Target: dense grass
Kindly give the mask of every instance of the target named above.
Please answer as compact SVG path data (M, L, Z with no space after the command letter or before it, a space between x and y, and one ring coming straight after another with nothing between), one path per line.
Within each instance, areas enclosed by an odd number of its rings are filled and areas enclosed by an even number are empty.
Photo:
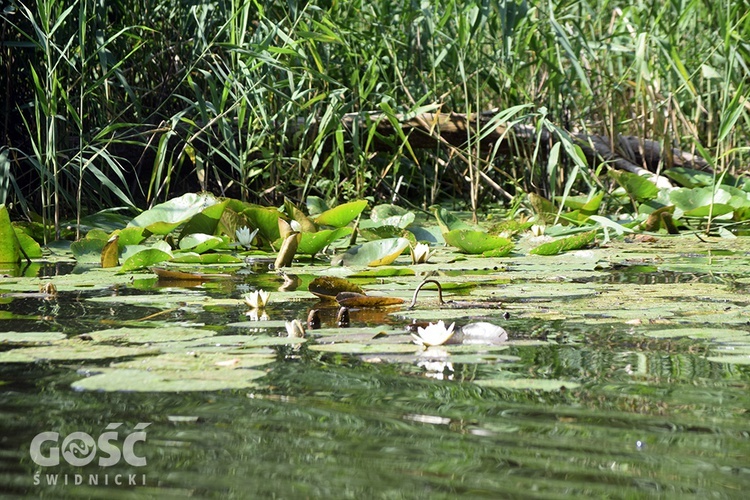
M543 145L525 159L480 155L475 145L480 130L468 130L464 150L411 150L401 137L378 138L372 125L344 129L339 120L346 113L381 111L392 117L427 110L467 112L530 105L510 118L539 126L606 134L614 140L620 134L652 139L701 153L720 172L737 173L747 165L746 145L750 123L746 100L750 23L745 2L560 0L542 2L430 0L401 2L391 0L355 1L136 0L108 2L41 0L3 3L1 87L7 90L2 109L0 168L0 196L20 214L54 221L102 208L146 206L186 190L204 189L264 203L278 203L286 196L302 201L309 193L339 200L363 196L425 205L453 198L470 200L474 208L493 201L497 191L486 187L480 171L495 179L517 201L524 192L559 193L566 184L585 192L603 182L598 171L563 156L559 162L547 162ZM392 143L392 152L376 153L377 140Z

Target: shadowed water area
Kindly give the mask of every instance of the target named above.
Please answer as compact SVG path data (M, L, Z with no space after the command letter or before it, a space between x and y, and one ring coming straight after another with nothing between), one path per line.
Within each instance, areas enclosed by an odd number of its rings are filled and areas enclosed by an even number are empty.
M750 324L747 253L738 245L718 251L620 243L616 246L551 257L523 256L498 259L444 259L438 252L432 264L413 265L415 276L348 276L371 294L403 297L405 305L371 310L352 308L349 328L336 325L337 306L322 303L306 289L314 277L335 272L331 269L295 263L285 278L256 266L233 271L231 278L200 282L164 281L149 273L132 276L98 275L102 270L34 278L57 283L56 297L32 296L26 277L1 279L0 330L2 337L0 368L1 488L7 496L124 498L139 494L165 497L354 498L553 497L622 497L737 498L750 486L750 376ZM96 459L78 468L61 458L57 466L43 467L33 461L29 449L37 433L57 431L62 454L64 437L80 431L97 439L110 423L119 423L119 446L140 422L149 424L133 452L147 464L99 466ZM468 342L423 349L415 344L406 328L413 320L455 322L458 327L480 322L503 327L508 340ZM323 328L307 330L305 339L287 337L285 321L305 319L312 308L319 309ZM250 316L242 294L261 288L273 293L264 315ZM439 305L434 287L424 288L413 310L407 307L416 287L427 274L441 282L447 305ZM51 442L41 452L49 456Z

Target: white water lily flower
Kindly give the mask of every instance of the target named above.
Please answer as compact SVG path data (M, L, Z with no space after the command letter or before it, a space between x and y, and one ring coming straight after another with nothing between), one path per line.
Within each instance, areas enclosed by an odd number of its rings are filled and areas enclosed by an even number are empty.
M260 310L264 308L268 302L270 297L270 293L265 291L261 289L262 290L256 290L244 296L245 301L251 308Z
M435 346L442 345L446 342L453 336L455 323L452 323L447 329L442 319L435 324L429 323L427 327L418 327L418 334L411 334L416 343L423 346Z
M243 247L248 248L251 246L253 240L258 233L258 229L256 229L251 233L249 228L246 226L236 230L235 234L237 240Z
M305 330L302 324L297 318L292 321L285 322L286 331L289 338L304 338L305 334Z
M415 247L412 248L412 260L414 264L427 263L432 254L430 248L428 244L421 243L417 243Z

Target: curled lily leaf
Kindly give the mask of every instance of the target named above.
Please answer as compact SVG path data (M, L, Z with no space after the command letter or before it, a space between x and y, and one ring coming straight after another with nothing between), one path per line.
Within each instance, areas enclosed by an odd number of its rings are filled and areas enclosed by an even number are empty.
M292 321L286 321L285 325L288 337L293 338L304 338L305 334L304 328L302 324L297 318Z
M258 232L258 228L251 232L249 228L246 226L236 230L235 235L237 240L243 247L248 248L251 246L252 242L257 234Z
M268 302L270 297L270 293L265 291L261 289L262 290L256 290L244 296L246 303L253 309L257 309L259 310L264 308Z
M453 336L455 323L453 323L447 328L444 323L441 319L437 324L429 323L427 327L418 327L418 334L411 334L417 344L428 347L433 346L443 345Z
M428 244L421 243L417 243L411 250L412 256L412 260L413 264L427 263L432 254L432 253Z

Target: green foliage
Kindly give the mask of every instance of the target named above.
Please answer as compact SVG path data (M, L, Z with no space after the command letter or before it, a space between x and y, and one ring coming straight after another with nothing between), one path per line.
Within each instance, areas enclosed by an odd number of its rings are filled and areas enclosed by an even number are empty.
M706 2L638 2L615 7L606 2L588 0L533 3L523 0L482 1L432 0L417 2L374 1L246 2L223 0L186 6L172 1L95 2L42 0L31 3L14 3L0 14L6 39L0 85L12 93L0 103L2 147L0 151L0 201L54 229L54 238L62 237L65 217L80 221L86 213L104 208L153 206L184 192L204 190L277 207L283 199L318 200L316 211L352 199L386 199L426 207L448 198L468 200L474 213L498 192L509 201L533 190L552 200L605 190L602 168L587 164L574 129L600 134L616 147L622 134L698 151L718 173L699 182L712 186L747 166L750 117L744 98L748 71L750 24L741 1L718 7ZM425 112L479 112L499 109L490 123L470 122L464 145L447 150L416 150L399 127L390 138L377 133L373 111L394 124ZM532 155L512 160L499 153L499 143L487 153L478 146L497 125L520 122L531 125L538 137ZM618 180L637 203L653 197L646 185L625 175ZM665 174L670 176L671 155L664 153ZM568 219L581 224L589 214L579 213ZM340 120L347 114L359 118L347 125ZM541 141L542 132L548 132L555 145ZM375 154L385 144L391 151Z

